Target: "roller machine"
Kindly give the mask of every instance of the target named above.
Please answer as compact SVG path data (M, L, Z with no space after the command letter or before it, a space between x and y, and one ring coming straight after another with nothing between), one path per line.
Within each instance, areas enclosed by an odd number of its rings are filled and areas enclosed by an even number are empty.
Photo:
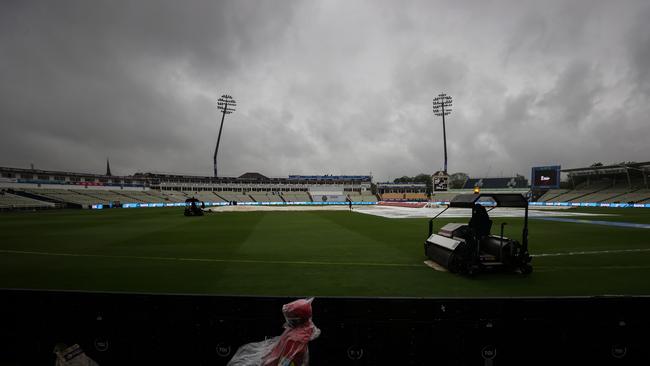
M520 194L465 194L456 196L445 209L429 221L429 235L424 244L425 253L428 258L453 273L472 275L482 272L514 272L524 274L532 273L531 258L528 251L528 201ZM502 207L517 208L523 208L524 220L521 242L504 236L505 222L500 225L500 232L498 236L491 233L492 221L487 213L493 209ZM433 221L449 208L464 208L472 210L472 216L468 224L454 223L449 223L443 226L437 233L433 233Z
M204 212L203 213L203 208L205 208L205 203L193 197L191 198L186 199L184 213L185 216L203 216Z

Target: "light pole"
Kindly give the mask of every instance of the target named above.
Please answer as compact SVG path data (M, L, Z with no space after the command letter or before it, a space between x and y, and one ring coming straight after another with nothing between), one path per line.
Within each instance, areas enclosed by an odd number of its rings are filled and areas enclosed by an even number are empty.
M446 135L445 120L445 116L451 114L452 97L447 95L443 93L439 95L433 99L433 111L434 115L438 116L442 116L443 126L444 155L444 171L447 175L447 164L448 166L447 158Z
M218 109L222 111L222 118L215 150L213 159L214 167L214 177L218 177L217 161L217 157L223 125L225 119L225 115L234 112L236 105L236 101L229 95L222 95L218 100Z

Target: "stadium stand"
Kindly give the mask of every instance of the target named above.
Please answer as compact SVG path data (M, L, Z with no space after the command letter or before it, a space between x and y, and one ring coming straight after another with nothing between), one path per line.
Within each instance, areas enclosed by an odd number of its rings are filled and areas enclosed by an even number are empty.
M125 190L123 191L112 191L115 193L122 195L126 197L125 201L131 200L135 200L135 202L152 203L169 202L168 198L156 191L135 191ZM178 202L182 202L179 199Z
M580 202L575 200L584 197L603 190L608 188L608 182L599 182L594 184L584 184L577 186L575 190L571 190L567 192L553 198L552 201L559 202Z
M183 192L179 191L173 191L167 190L169 191L159 191L159 194L163 196L162 197L166 198L166 201L173 202L183 202L188 198Z
M115 191L111 190L89 189L59 189L37 188L29 188L31 189L16 190L37 199L39 198L48 200L53 202L66 203L80 205L85 208L94 204L108 204L112 202L131 203L148 203L171 202L184 202L187 197L179 191L172 194L168 194L157 191L125 190Z
M566 189L550 189L540 197L537 201L540 202L546 202L554 200L554 198L566 193L570 191Z
M619 196L625 195L630 189L618 188L609 188L611 189L606 189L572 200L572 202L602 202L610 199L614 199Z
M126 196L110 191L106 190L97 190L87 189L83 190L70 190L70 191L81 195L85 195L96 199L94 203L109 204L113 202L130 203L138 203L138 201Z
M648 200L650 200L650 189L641 189L630 192L607 199L602 202L606 203L648 203Z
M62 189L24 189L23 191L33 196L45 198L55 202L76 204L86 208L91 205L104 202L98 202L98 198L79 193L72 190Z
M344 193L348 199L349 198L351 201L355 202L359 202L363 200L361 193L357 191L345 191Z
M0 191L0 209L20 209L43 208L51 208L55 207L55 203L41 201L34 199L13 194L4 191Z
M154 200L154 197L142 192L138 191L129 192L125 192L109 191L116 195L124 197L120 201L132 203L136 203L145 202L145 203L152 202L162 202L159 200Z
M253 172L244 174L239 177L220 177L149 173L138 173L128 176L112 176L109 171L105 174L81 173L5 167L0 167L0 187L23 192L29 198L54 203L61 203L68 207L90 208L93 204L128 203L143 203L184 202L188 197L195 196L203 201L274 202L314 202L314 197L308 193L326 195L332 201L337 194L345 199L344 191L365 192L354 199L358 201L377 202L377 197L369 193L373 177L366 175L343 175L339 176L327 175L294 175L283 178L272 178Z
M256 202L283 202L283 200L279 194L275 194L272 192L249 192L249 196Z
M225 191L221 191L223 192L216 192L218 196L219 196L227 202L235 201L238 202L253 202L252 198L246 194L245 194L241 192Z
M377 183L377 190L382 201L428 201L427 190L427 185L423 183L415 183L411 182L401 183L396 183L387 182L385 183Z
M385 193L381 195L381 200L392 201L397 201L395 200L404 201L424 201L429 200L425 193Z
M311 202L312 200L308 193L306 192L293 191L291 192L282 192L282 198L283 198L285 202Z
M551 200L551 201L558 202L569 202L575 199L594 193L594 190L571 190L569 191L556 197Z
M471 178L466 180L464 185L462 189L472 189L475 187L479 187L482 189L489 189L512 188L527 188L528 184L527 180L521 176L514 177L494 178Z
M599 203L638 203L650 198L648 183L650 176L650 162L625 162L616 164L605 165L598 163L588 167L567 169L561 170L568 175L568 183L575 187L558 195L554 194L562 190L551 190L542 195L538 201L552 202Z
M209 202L223 202L227 201L223 199L213 192L211 191L184 191L183 193L188 197L193 197L200 200L200 201Z
M424 193L405 193L405 199L409 201L427 201L428 199L427 195Z
M166 191L150 190L145 192L153 197L160 198L155 202L172 202L170 203L179 202L183 202L188 198L184 193L175 191Z
M361 201L364 202L376 202L378 201L377 196L374 195L370 193L362 193L361 196Z
M356 202L377 202L377 197L368 191L361 192L355 191L347 191L345 192L344 192L351 201Z
M404 200L405 198L405 194L403 193L384 193L382 194L381 195L381 200L389 201L394 200Z

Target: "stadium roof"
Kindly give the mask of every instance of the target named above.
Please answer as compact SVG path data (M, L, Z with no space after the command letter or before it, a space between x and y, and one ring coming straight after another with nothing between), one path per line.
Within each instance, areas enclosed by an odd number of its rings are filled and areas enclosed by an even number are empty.
M426 184L422 183L397 183L385 182L383 183L377 183L378 188L379 187L396 187L394 188L403 187L426 187Z
M650 161L646 162L632 162L608 165L586 167L582 168L562 169L561 172L568 173L572 175L577 175L618 174L625 173L629 169L645 171L650 171Z
M114 175L108 176L104 174L66 171L47 170L37 169L16 168L12 167L0 167L0 172L9 172L23 174L49 175L54 176L69 176L92 177L106 177L123 178L136 179L139 177L129 176L116 176Z
M248 172L243 174L238 178L242 179L257 180L268 180L269 178L259 173L255 172Z

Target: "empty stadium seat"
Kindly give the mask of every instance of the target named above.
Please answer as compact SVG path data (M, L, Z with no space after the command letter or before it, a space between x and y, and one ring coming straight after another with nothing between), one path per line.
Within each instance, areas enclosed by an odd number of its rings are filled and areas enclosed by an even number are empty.
M215 193L217 192L207 191L184 191L184 194L188 197L193 197L200 200L204 202L225 202L225 200L220 197Z
M0 195L0 209L14 209L37 208L47 208L56 206L53 203L41 201L34 199L6 192L2 192Z
M253 202L253 201L250 196L241 192L226 191L222 191L220 192L215 192L217 195L224 199L224 201L229 202L233 201L240 202Z
M406 193L405 195L405 199L409 201L424 201L428 200L426 193Z
M605 203L646 203L646 201L650 199L650 189L640 189L621 195L602 201Z
M391 200L404 200L405 198L405 194L403 193L384 193L381 195L381 199L384 200L390 201Z
M293 191L291 192L284 192L283 191L282 196L285 202L310 202L312 201L308 193L306 192Z
M559 196L569 191L570 190L564 189L550 189L540 197L537 201L540 202L545 202L552 201L554 198Z
M274 194L271 192L250 192L249 195L252 198L257 202L284 202L279 194Z

